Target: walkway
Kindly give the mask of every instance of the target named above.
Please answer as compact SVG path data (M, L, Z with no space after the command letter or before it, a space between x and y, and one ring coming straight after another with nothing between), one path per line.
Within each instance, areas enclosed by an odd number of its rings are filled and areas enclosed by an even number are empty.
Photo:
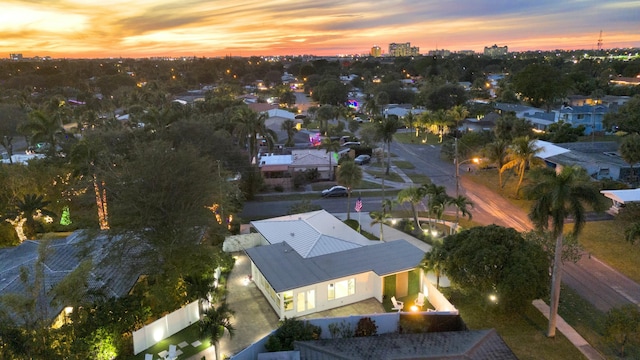
M589 360L604 360L605 358L596 350L562 318L558 316L556 328L573 344L577 347L580 352ZM550 307L542 300L538 299L533 301L533 305L549 320Z

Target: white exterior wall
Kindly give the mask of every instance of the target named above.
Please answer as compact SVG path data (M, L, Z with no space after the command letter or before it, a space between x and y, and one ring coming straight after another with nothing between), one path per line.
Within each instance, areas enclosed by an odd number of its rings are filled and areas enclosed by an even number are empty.
M251 267L252 275L254 282L281 319L302 316L347 305L365 300L373 297L382 302L382 278L370 271L365 273L340 278L329 281L299 288L293 289L293 309L286 311L284 309L284 293L276 293L276 299L269 293L268 284L256 266L252 262ZM355 294L328 301L328 284L351 279L355 279ZM306 295L309 290L315 290L315 307L307 310L305 305L305 311L298 311L298 294L303 293Z

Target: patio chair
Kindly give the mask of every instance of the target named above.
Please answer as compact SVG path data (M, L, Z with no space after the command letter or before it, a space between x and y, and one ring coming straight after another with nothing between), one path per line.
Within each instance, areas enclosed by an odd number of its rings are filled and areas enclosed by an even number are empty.
M176 345L170 345L169 348L168 358L169 360L173 360L177 358L177 353L176 355L177 349Z
M415 305L421 308L424 306L425 299L425 295L423 293L419 292L418 296L415 300Z
M392 310L398 310L398 312L402 311L404 306L404 302L396 300L395 296L392 296L391 299L393 305Z
M145 354L145 360L153 360L153 354Z

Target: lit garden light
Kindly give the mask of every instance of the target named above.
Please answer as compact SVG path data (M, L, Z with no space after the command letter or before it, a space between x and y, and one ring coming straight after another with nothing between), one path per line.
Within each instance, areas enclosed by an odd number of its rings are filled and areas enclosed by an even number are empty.
M411 312L416 312L418 311L418 307L416 305L412 305L410 308Z
M498 299L497 295L493 294L490 294L489 296L489 300L494 303L496 304L498 303Z

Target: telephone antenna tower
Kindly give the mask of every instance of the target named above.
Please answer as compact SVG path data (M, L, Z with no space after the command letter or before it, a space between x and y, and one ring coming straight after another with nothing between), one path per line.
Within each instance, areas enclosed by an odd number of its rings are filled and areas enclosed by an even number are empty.
M597 50L600 51L602 50L603 43L602 34L602 30L600 30L599 37L597 41Z

